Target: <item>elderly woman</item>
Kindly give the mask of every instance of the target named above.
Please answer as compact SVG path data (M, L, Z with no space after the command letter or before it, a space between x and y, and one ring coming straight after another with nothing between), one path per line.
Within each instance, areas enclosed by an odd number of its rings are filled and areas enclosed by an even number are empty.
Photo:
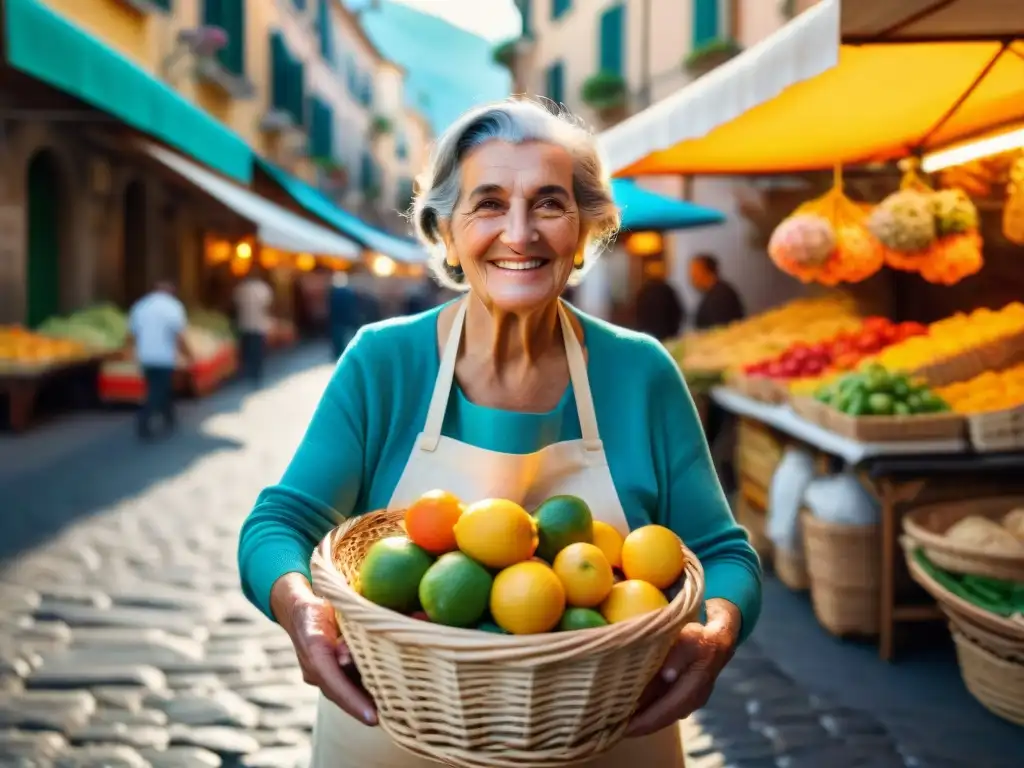
M528 101L512 101L475 109L451 126L436 144L413 208L419 238L435 253L437 277L465 296L421 314L364 327L345 351L283 480L262 492L240 535L239 560L245 594L291 636L306 680L322 690L314 736L314 765L318 768L414 768L433 764L401 751L376 724L375 705L360 686L330 607L310 590L309 561L316 543L346 518L380 508L401 509L427 490L444 488L467 500L501 496L531 505L557 492L584 497L596 517L624 532L653 522L672 528L702 560L706 575L706 621L686 627L619 748L587 765L606 768L641 765L672 768L683 763L677 723L706 702L718 674L757 621L760 602L760 565L720 488L691 398L673 360L655 340L588 317L562 303L560 294L615 233L619 219L592 135L570 118Z

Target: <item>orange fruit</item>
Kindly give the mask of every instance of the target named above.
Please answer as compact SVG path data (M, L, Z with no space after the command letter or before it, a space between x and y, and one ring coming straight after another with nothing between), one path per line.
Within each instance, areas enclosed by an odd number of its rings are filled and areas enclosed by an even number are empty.
M646 581L634 580L627 580L615 584L607 597L600 606L599 610L603 617L611 624L622 622L665 607L669 602L665 595L657 588Z
M491 568L500 569L528 560L534 555L538 544L537 528L533 518L519 505L511 501L499 499L487 499L475 503L466 508L454 526L454 536L459 549L468 556Z
M464 511L463 503L454 495L444 490L433 490L424 494L409 506L404 516L404 528L410 540L432 554L439 555L458 549L454 531L454 527Z
M495 576L490 597L490 613L495 622L506 631L517 635L549 632L557 626L565 610L566 597L562 583L551 568L544 564L527 560L508 567Z
M622 568L627 580L640 580L648 582L659 589L666 589L678 580L685 567L685 555L682 549L681 539L669 529L659 525L648 525L632 531L623 542L622 551Z
M571 606L589 608L599 605L608 595L614 583L612 568L602 550L595 545L581 542L569 545L560 551L554 560L553 569L565 591L567 604Z
M621 556L623 541L623 537L613 526L601 521L593 521L593 544L600 548L605 555L611 567L621 567Z

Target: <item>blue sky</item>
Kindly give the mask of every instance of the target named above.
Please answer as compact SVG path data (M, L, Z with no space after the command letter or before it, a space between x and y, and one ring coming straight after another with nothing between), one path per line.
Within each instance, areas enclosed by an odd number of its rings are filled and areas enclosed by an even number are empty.
M512 0L396 0L401 3L422 12L436 15L454 25L472 32L492 41L500 41L516 35L519 29L519 15Z

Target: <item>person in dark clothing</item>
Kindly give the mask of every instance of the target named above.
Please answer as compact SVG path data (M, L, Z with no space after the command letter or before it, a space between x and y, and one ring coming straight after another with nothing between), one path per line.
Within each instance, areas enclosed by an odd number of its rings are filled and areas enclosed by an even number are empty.
M328 302L330 334L334 356L338 359L364 322L359 295L350 284L348 274L340 271L334 274Z
M699 254L690 261L690 283L703 295L694 322L696 330L705 330L724 325L740 320L744 317L744 309L740 298L734 287L720 278L718 260L710 254ZM731 414L712 401L708 409L706 435L721 482L726 492L733 493L737 487L733 462L736 421Z
M436 285L431 278L426 278L420 284L413 287L407 295L404 303L403 312L406 315L415 315L428 310L436 306L438 302L436 298Z
M665 279L665 268L662 261L654 261L645 266L645 279L637 294L635 315L636 329L663 341L677 336L685 320L685 308L676 290Z
M690 281L694 288L703 295L695 317L694 325L697 330L705 330L734 322L743 318L745 314L741 299L734 287L720 278L718 260L710 254L699 254L690 261Z

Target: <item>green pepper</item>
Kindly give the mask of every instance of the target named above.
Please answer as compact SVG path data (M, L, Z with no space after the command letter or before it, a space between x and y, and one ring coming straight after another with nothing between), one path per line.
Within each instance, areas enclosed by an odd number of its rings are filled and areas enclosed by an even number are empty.
M868 405L868 399L863 393L856 393L851 398L844 411L848 415L856 417L860 417L868 414L869 410Z

